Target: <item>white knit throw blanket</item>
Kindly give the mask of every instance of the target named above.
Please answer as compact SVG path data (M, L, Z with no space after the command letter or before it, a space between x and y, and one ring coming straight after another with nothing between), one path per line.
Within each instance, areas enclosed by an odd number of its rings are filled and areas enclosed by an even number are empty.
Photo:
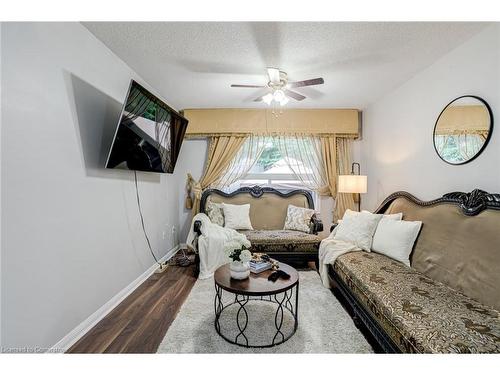
M334 230L327 239L322 240L320 245L319 252L319 271L323 285L327 288L331 287L330 286L328 275L328 264L334 264L335 261L339 256L352 251L361 251L361 249L352 243L338 240L334 240L335 232Z
M200 213L193 217L191 227L186 241L187 245L193 248L193 243L197 235L193 232L193 225L196 220L202 221L201 230L201 234L198 238L198 250L200 261L200 268L199 279L205 279L211 277L217 268L224 264L229 263L229 258L225 255L224 246L230 242L239 244L249 248L251 244L244 235L233 229L225 228L211 222L206 214Z

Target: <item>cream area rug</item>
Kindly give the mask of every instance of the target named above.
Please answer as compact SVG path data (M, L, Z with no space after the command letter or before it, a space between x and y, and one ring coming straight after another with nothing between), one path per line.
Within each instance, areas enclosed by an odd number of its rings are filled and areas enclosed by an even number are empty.
M320 278L316 271L299 271L299 283L298 329L290 339L279 345L269 348L245 348L226 342L216 331L214 325L214 303L215 291L213 278L197 281L159 347L157 353L372 353L373 349L356 327L350 317L330 291L322 286ZM248 324L244 332L251 344L263 344L271 342L276 330L275 325L276 303L253 301L245 305L248 315ZM223 311L220 321L221 331L228 337L234 337L239 333L235 318L239 305L235 304ZM282 331L287 335L293 328L292 314L284 313ZM234 300L235 296L223 291L223 298L226 303Z

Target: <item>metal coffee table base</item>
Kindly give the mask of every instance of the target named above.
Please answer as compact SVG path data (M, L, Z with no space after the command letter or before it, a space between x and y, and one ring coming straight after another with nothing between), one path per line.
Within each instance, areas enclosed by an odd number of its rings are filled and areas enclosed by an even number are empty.
M291 288L281 293L262 296L252 296L239 294L235 294L234 302L224 305L222 301L222 297L223 289L215 283L215 291L216 291L214 303L215 313L215 329L220 336L230 343L249 348L266 348L275 346L281 344L289 339L296 332L298 325L298 291L299 285L298 283ZM250 345L248 338L245 334L249 319L248 313L245 307L249 301L262 301L276 304L277 307L274 320L276 331L271 343L263 345ZM227 308L235 304L240 305L236 314L236 321L239 333L233 339L228 337L221 333L220 318L223 311ZM285 313L284 309L288 310L292 314L294 321L294 327L292 332L287 337L282 331L283 322Z

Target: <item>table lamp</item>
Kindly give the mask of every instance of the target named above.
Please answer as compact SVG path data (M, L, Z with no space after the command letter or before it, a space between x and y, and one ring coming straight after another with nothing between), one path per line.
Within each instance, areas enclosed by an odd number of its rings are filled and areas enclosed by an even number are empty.
M360 203L361 199L359 194L363 194L367 192L367 175L360 175L360 163L352 163L351 171L351 175L339 175L338 182L338 193L354 193L354 201L358 203L358 211L360 211ZM355 172L355 167L357 164L357 175Z

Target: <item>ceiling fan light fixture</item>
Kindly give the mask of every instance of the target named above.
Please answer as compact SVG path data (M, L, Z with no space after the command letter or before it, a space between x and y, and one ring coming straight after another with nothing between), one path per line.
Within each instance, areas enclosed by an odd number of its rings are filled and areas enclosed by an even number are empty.
M320 77L300 81L288 82L288 77L287 73L277 68L269 68L267 70L268 82L266 86L258 85L232 84L231 87L240 88L262 88L266 87L270 90L266 95L257 97L253 102L264 102L270 106L284 106L289 102L289 98L299 101L306 99L306 96L290 89L324 84L324 79Z
M270 93L266 94L266 95L262 97L262 100L268 105L270 105L274 98L273 94Z
M281 106L282 106L286 105L289 101L289 100L286 96L281 100L279 102Z
M284 92L280 89L278 89L274 91L273 96L274 100L278 102L279 102L283 101L286 97Z

